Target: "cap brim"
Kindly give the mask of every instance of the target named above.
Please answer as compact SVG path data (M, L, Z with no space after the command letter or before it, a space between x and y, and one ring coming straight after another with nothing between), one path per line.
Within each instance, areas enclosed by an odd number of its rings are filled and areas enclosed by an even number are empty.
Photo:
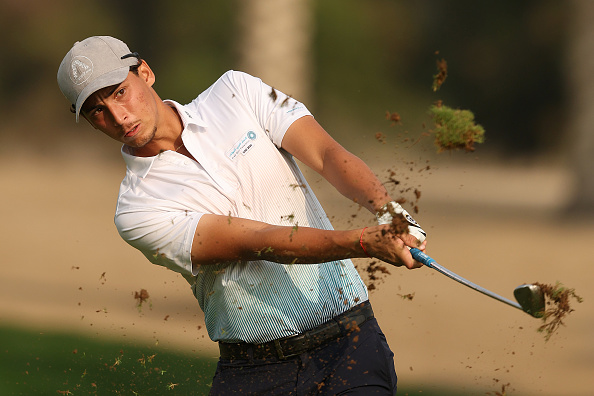
M125 66L112 71L97 78L83 89L79 95L75 106L76 114L76 121L78 123L80 111L85 101L95 92L106 87L122 83L127 77L130 69L129 66Z

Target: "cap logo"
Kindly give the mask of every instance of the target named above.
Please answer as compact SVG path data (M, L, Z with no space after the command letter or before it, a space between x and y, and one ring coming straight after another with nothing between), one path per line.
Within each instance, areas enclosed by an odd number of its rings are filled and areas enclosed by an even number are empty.
M84 56L77 56L72 60L70 70L70 77L72 81L75 85L79 85L84 83L89 79L93 72L93 65L92 61L88 58Z

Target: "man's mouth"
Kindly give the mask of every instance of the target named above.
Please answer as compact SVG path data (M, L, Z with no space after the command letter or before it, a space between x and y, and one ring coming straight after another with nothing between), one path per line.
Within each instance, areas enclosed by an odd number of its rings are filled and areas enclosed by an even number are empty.
M126 132L124 136L129 138L134 136L138 133L139 129L139 125L137 125L135 126Z

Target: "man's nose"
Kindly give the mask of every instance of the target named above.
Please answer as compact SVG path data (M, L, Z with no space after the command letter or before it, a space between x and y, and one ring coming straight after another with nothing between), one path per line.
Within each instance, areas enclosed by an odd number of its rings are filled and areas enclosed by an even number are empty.
M123 106L116 105L112 106L111 106L110 110L113 120L115 126L123 125L127 119L128 117L126 109L123 108Z

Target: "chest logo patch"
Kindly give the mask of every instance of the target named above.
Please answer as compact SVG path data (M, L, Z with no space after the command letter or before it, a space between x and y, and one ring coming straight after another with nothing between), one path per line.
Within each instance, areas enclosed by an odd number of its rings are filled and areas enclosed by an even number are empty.
M257 134L253 131L249 131L239 139L226 153L229 159L233 160L239 155L246 155L249 151L254 145L257 138Z

